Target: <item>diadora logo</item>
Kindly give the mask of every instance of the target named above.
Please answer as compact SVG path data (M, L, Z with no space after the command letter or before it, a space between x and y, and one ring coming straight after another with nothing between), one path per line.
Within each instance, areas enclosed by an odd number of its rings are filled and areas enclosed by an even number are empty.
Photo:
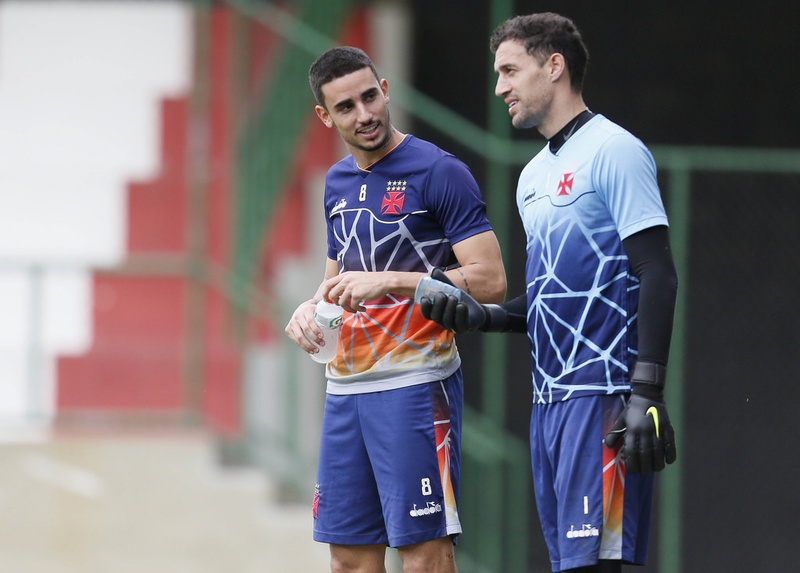
M403 207L407 182L405 181L387 181L386 193L384 195L381 207L381 214L401 214Z
M346 207L347 203L346 199L343 198L338 201L330 211L330 215L332 215L338 211L342 210Z
M576 530L574 526L570 526L570 530L566 534L567 539L574 539L592 537L596 537L600 535L599 529L591 524L582 524L581 529L577 529Z
M574 172L572 173L566 173L562 174L561 178L558 184L557 192L557 196L563 196L571 194L574 180Z
M412 518L420 517L428 515L431 515L442 512L442 508L441 504L431 501L426 503L426 507L418 509L416 504L413 505L413 509L409 513Z

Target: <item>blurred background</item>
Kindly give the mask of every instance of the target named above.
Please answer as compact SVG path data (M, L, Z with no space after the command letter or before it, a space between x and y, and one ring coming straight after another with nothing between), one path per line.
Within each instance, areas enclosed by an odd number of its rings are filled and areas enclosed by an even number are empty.
M387 0L68 1L0 0L0 511L0 570L16 573L295 573L327 570L327 547L311 541L311 508L325 373L282 335L295 305L312 295L323 273L325 253L322 183L327 167L346 153L336 134L316 120L306 74L314 57L335 43L364 47L389 82L393 124L459 155L477 175L504 252L511 297L524 290L524 237L514 203L515 178L544 142L535 131L512 132L503 102L495 97L489 36L498 23L515 14L552 10L574 18L592 55L584 92L586 104L640 136L656 156L681 283L670 365L668 401L679 438L679 461L660 476L648 572L787 570L794 561L799 509L800 429L792 412L800 400L800 378L789 360L799 348L800 210L800 6L772 1L723 7L713 1L661 2ZM536 573L550 571L531 491L527 431L531 400L528 344L525 336L463 335L458 341L467 364L461 539L456 554L461 573ZM395 552L389 552L387 570L399 571Z

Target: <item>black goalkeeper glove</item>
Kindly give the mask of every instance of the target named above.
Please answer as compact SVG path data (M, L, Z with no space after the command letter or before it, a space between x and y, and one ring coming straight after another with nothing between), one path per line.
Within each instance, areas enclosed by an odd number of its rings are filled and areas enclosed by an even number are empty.
M669 419L663 395L667 367L651 362L636 362L631 379L632 393L627 404L604 440L605 446L612 448L624 437L623 449L626 471L646 476L664 469L665 463L672 464L676 458L676 449L674 431Z
M460 299L454 295L449 295L443 292L436 293L433 298L423 297L420 302L420 309L422 316L455 333L478 330L484 330L487 322L487 312L485 306L479 303L463 290L461 290ZM442 269L436 267L431 272L431 278L450 285L455 286Z
M432 298L425 296L420 301L421 314L426 318L455 333L478 330L486 332L504 332L523 333L527 332L527 298L524 294L502 305L494 304L482 304L459 288L459 296L438 292ZM455 287L441 268L434 268L431 273L431 278Z

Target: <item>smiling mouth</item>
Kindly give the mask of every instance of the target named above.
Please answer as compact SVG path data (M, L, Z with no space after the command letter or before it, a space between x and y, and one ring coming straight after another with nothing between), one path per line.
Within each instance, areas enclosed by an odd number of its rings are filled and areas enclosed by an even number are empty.
M357 130L358 135L359 134L366 135L370 135L374 134L377 130L379 126L379 122L375 123L370 125L364 128Z

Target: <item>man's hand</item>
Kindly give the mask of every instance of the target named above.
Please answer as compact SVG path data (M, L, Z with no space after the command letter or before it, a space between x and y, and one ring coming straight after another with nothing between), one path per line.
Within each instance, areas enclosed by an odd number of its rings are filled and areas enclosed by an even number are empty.
M453 332L458 333L474 330L480 330L486 324L487 314L485 308L462 289L460 298L440 292L435 295L432 300L424 296L420 302L420 309L422 316ZM441 269L435 267L431 273L431 278L450 285L455 286Z
M311 299L300 304L294 312L290 320L285 327L285 332L288 337L303 350L310 354L316 354L319 350L315 344L324 343L324 339L323 334L319 326L314 319L314 313L317 300Z
M659 364L644 362L637 362L634 368L632 378L632 393L626 406L604 440L606 447L613 448L624 436L623 451L627 471L645 476L663 470L666 463L671 464L676 460L676 451L674 431L669 419L663 396L666 368Z

